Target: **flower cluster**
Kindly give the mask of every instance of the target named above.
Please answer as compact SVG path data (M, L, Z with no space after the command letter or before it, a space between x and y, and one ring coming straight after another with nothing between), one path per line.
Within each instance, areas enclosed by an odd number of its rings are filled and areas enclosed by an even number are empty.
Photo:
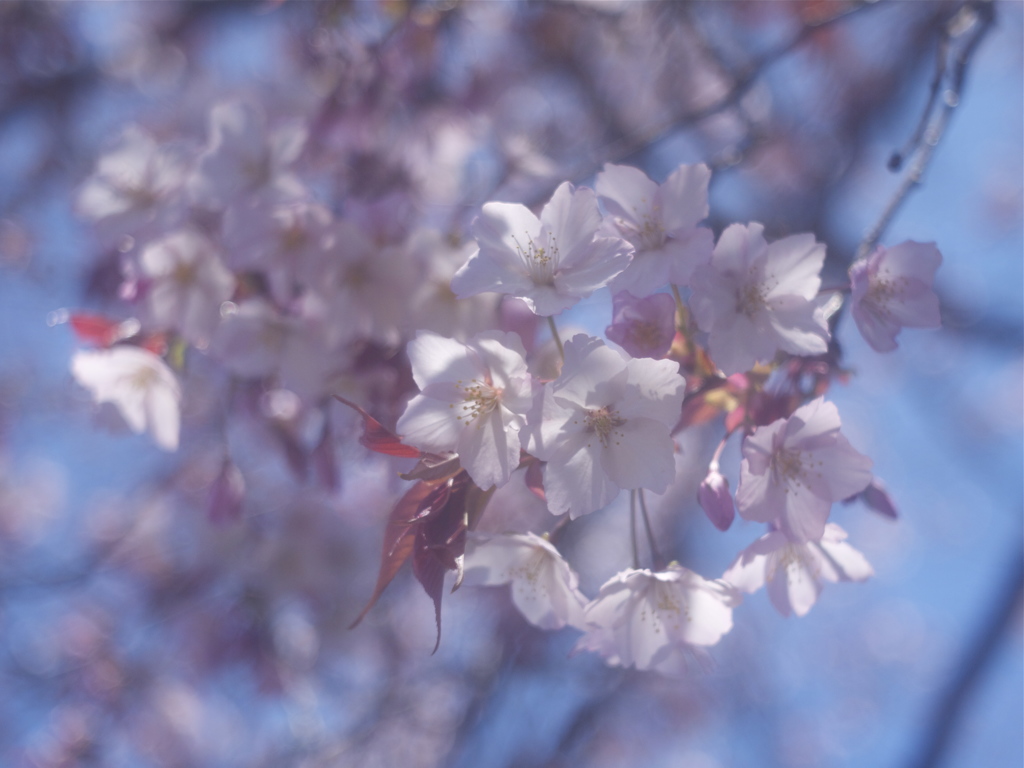
M829 516L834 503L880 490L869 461L842 435L839 411L824 395L842 371L832 336L836 311L850 293L853 318L873 348L890 351L900 326L937 326L939 309L931 285L940 257L934 246L910 243L876 251L850 269L851 286L820 290L826 246L807 233L769 240L761 223L731 224L717 237L707 228L709 168L682 164L659 185L635 167L606 164L591 189L562 182L538 214L518 203L488 201L468 227L468 240L410 223L385 222L379 209L352 204L340 217L319 201L300 171L306 132L242 102L227 102L212 109L207 144L188 158L133 127L80 190L79 207L105 235L121 235L123 295L138 308L131 329L112 321L95 328L76 316L76 329L99 349L76 353L71 371L98 403L112 402L135 432L149 431L160 448L175 450L181 430L183 357L186 350L220 366L236 382L257 382L291 454L329 464L328 396L374 399L375 382L361 379L371 359L390 360L403 342L417 392L406 398L394 434L363 410L364 445L382 453L420 460L404 477L415 482L391 514L374 601L407 558L439 612L444 574L456 572L456 584L511 585L513 603L531 623L545 629L573 628L583 633L576 648L597 652L612 664L677 673L730 631L741 591L766 590L781 613L806 614L826 581L863 580L872 570ZM715 526L724 531L738 515L768 528L720 577L708 579L665 557L652 530L645 493L661 495L680 485L695 457L683 454L676 438L684 430L708 421L724 424L724 437L695 496ZM556 544L565 524L612 505L628 489L633 567L609 562L613 575L590 600ZM493 493L518 474L546 502L555 530L481 534L474 531ZM554 317L607 286L615 309L604 340L581 332L562 344ZM546 349L534 339L538 316L548 319L559 358L552 378L541 377ZM738 435L742 460L734 498L718 460L733 435ZM246 487L238 469L226 459L216 494ZM521 300L531 316L511 321L490 293ZM637 503L649 541L649 568L639 559ZM303 417L319 413L321 429L310 441ZM238 518L240 490L225 505Z

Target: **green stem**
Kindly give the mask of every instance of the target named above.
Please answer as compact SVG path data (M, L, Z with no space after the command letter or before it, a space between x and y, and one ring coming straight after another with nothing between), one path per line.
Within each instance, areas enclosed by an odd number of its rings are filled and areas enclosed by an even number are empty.
M639 496L642 516L655 570L662 570L665 564L656 544L649 518L644 497L643 489L633 492Z
M548 316L547 318L549 326L561 359L564 363L564 350L553 316Z
M633 563L634 569L640 569L640 564L636 533L636 490L630 490L630 533Z

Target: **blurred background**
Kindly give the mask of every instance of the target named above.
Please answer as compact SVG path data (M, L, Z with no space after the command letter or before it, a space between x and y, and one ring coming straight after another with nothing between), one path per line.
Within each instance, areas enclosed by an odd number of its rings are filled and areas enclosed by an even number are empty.
M1020 766L1024 761L1021 588L1024 448L1024 196L1024 5L1018 2L489 2L9 2L0 7L0 764L14 766L685 766ZM139 125L161 145L193 154L205 143L211 107L231 97L257 103L271 125L301 124L309 135L295 169L331 212L358 217L382 244L429 225L455 245L483 201L542 203L562 179L588 185L605 161L633 163L659 181L683 161L713 166L710 224L717 234L730 222L763 221L770 238L808 230L829 247L824 283L839 284L864 237L882 221L881 242L935 241L945 258L937 278L944 328L904 332L892 354L873 353L844 314L835 331L851 381L830 391L852 444L873 459L900 512L894 521L855 503L832 512L877 571L866 584L830 585L807 617L782 619L760 592L736 610L736 627L713 651L714 665L679 680L610 667L586 654L569 657L576 635L537 631L516 614L504 589L465 589L445 599L443 641L434 656L433 606L408 573L402 573L359 628L346 630L373 589L384 521L401 488L394 461L365 453L351 415L324 401L283 402L261 383L239 384L195 349L188 358L181 448L168 454L93 403L67 370L77 340L66 313L83 309L122 321L133 313L122 292L121 258L134 247L75 212L80 189L129 124ZM693 500L718 436L711 427L683 438L693 475L652 506L655 524L682 564L711 578L762 532L743 520L721 535ZM386 333L370 330L339 371L345 391L392 425L412 385L400 351L413 326L398 323ZM566 536L567 552L588 595L628 562L621 505L612 505ZM541 503L515 483L494 499L496 527L547 519ZM559 322L600 334L612 317L605 291ZM511 328L515 308L482 307ZM735 479L739 456L728 450L722 465ZM897 196L920 162L921 184ZM224 484L228 465L245 483Z

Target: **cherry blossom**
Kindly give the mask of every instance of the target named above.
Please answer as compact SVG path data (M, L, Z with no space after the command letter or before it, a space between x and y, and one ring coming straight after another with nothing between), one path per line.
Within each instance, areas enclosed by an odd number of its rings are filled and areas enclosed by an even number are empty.
M523 204L487 202L471 228L480 248L453 277L452 289L460 299L490 291L521 297L537 315L554 316L607 284L628 265L633 248L623 239L598 235L601 219L594 191L564 182L558 187L538 218Z
M614 295L613 302L613 323L606 328L605 333L608 339L618 344L633 357L647 357L659 359L665 356L671 347L676 333L675 317L676 307L674 299L668 294L660 293L639 299L624 291Z
M409 297L422 283L422 265L410 261L404 245L380 245L354 221L339 220L331 227L327 246L318 259L310 260L298 276L307 288L301 299L306 313L322 317L324 324L333 331L328 337L334 342L364 335L386 344L399 344L412 310Z
M496 321L498 297L490 295L479 295L460 300L451 290L451 280L454 274L477 249L472 241L459 242L434 230L416 230L405 245L407 256L415 262L425 264L426 275L414 292L412 299L411 315L417 329L429 330L445 336L462 339L494 326Z
M235 285L235 277L222 263L213 244L204 236L193 230L188 229L175 232L148 244L139 257L140 273L149 283L145 298L148 315L158 328L178 330L183 337L201 347L206 346L219 321L221 303L231 298Z
M332 241L331 232L332 219L329 210L324 206L311 200L278 200L268 196L253 196L237 202L226 210L223 219L223 239L226 262L234 269L241 271L259 271L266 277L272 296L282 304L286 304L294 298L296 285L302 276L307 276L313 265L319 265Z
M743 441L740 483L736 495L737 512L744 518L762 522L776 522L783 533L792 541L800 542L820 540L832 504L862 491L872 481L871 460L855 450L840 432L840 419L836 406L819 398L800 407L787 419L780 419L757 429Z
M697 226L709 213L707 194L711 171L705 164L681 165L659 186L637 168L608 163L597 177L595 187L599 199L607 210L614 231L632 244L635 250L632 262L610 285L613 291L627 291L640 298L655 292L667 284L688 285L694 269L710 260L714 243L713 235L709 229Z
M134 433L150 432L157 446L168 451L176 451L179 440L181 389L175 375L159 357L145 349L129 345L118 345L109 349L77 351L72 358L70 368L75 380L89 391L96 403L112 402Z
M80 214L95 221L98 227L111 237L119 238L125 235L139 235L157 227L170 225L181 210L171 202L185 182L186 167L181 157L165 144L160 144L148 133L138 126L129 126L114 149L100 158L93 173L82 186L77 195L76 208Z
M543 629L555 630L570 626L582 628L584 608L588 601L578 588L578 577L554 546L546 539L533 533L489 535L470 533L467 539L464 580L464 585L494 586L510 584L513 603L530 623Z
M829 333L826 320L815 300L820 286L820 273L825 255L825 245L816 242L812 234L793 235L769 244L764 237L761 223L729 225L719 238L709 265L698 267L693 276L691 306L699 327L709 333L709 350L716 364L727 374L744 372L758 362L770 361L779 349L797 355L814 355L826 352Z
M525 362L525 352L518 335L493 331L480 334L464 343L422 331L409 343L408 351L414 379L421 392L410 401L396 427L406 443L433 453L458 452L462 465L476 484L483 489L506 484L520 457L520 432L533 399L533 383Z
M266 192L285 197L302 197L305 189L290 168L301 152L306 140L306 130L297 124L289 124L269 132L263 111L252 104L238 101L220 103L211 109L209 142L189 183L192 196L197 203L211 208L224 207L241 195Z
M622 571L604 584L595 599L586 607L584 618L587 634L577 643L577 649L594 651L605 657L609 664L640 669L657 669L673 666L680 651L693 646L705 647L715 645L733 627L732 609L742 601L740 595L731 585L719 580L707 580L687 569L676 565L659 572L633 569Z
M275 377L278 384L310 402L326 393L331 374L348 363L347 355L330 338L330 329L324 327L322 320L314 315L284 315L263 299L253 298L229 307L211 342L209 353L221 361L228 370L243 378Z
M769 532L744 550L723 576L724 580L749 593L755 592L767 583L769 596L773 605L784 616L795 615L804 616L816 602L825 582L862 581L873 575L873 569L861 553L846 543L847 533L835 523L828 523L819 541L793 542L780 531Z
M877 352L888 352L897 348L896 337L902 327L940 328L939 301L933 289L935 274L943 259L935 244L906 241L890 248L879 246L870 256L851 265L852 313L860 333Z
M658 493L664 492L675 475L674 446L669 430L679 418L686 383L678 371L678 364L671 360L628 359L599 340L580 333L565 344L565 359L560 378L545 385L530 418L528 452L547 462L544 468L544 485L549 510L555 514L569 513L572 518L595 511L610 503L622 488L646 488Z

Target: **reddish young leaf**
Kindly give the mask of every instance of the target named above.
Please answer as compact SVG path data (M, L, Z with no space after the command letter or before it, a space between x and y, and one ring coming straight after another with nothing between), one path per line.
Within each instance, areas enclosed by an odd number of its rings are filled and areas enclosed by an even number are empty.
M373 594L362 611L349 628L353 628L358 625L373 606L412 552L415 535L415 522L425 501L438 489L425 482L418 482L399 501L391 512L385 531L380 569Z
M437 489L448 489L443 505L433 507L417 527L413 552L413 570L415 576L434 603L437 635L434 651L439 647L441 632L441 605L444 575L447 570L457 571L456 581L460 581L465 547L467 516L467 504L471 489L475 488L464 471Z
M334 395L335 399L355 410L364 418L364 431L358 442L368 449L380 453L393 456L407 458L419 458L423 454L420 450L407 445L401 442L400 438L367 413L364 409L352 402L338 395Z
M415 467L409 473L399 473L400 477L405 480L422 480L433 483L445 481L461 471L461 464L457 455L449 457L440 457L433 454L424 454Z
M81 340L89 342L105 348L110 346L121 338L120 322L109 319L100 315L88 313L72 313L69 319L70 324L74 332Z
M139 346L156 355L161 356L166 355L168 344L167 333L154 333L142 339Z
M434 603L437 634L434 651L439 647L441 632L441 604L445 571L456 571L455 589L461 584L467 529L475 526L495 489L484 491L473 484L463 469L456 474L439 483L421 480L402 498L391 513L386 532L378 581L370 601L350 628L356 626L371 608L402 565L411 555L414 575Z

